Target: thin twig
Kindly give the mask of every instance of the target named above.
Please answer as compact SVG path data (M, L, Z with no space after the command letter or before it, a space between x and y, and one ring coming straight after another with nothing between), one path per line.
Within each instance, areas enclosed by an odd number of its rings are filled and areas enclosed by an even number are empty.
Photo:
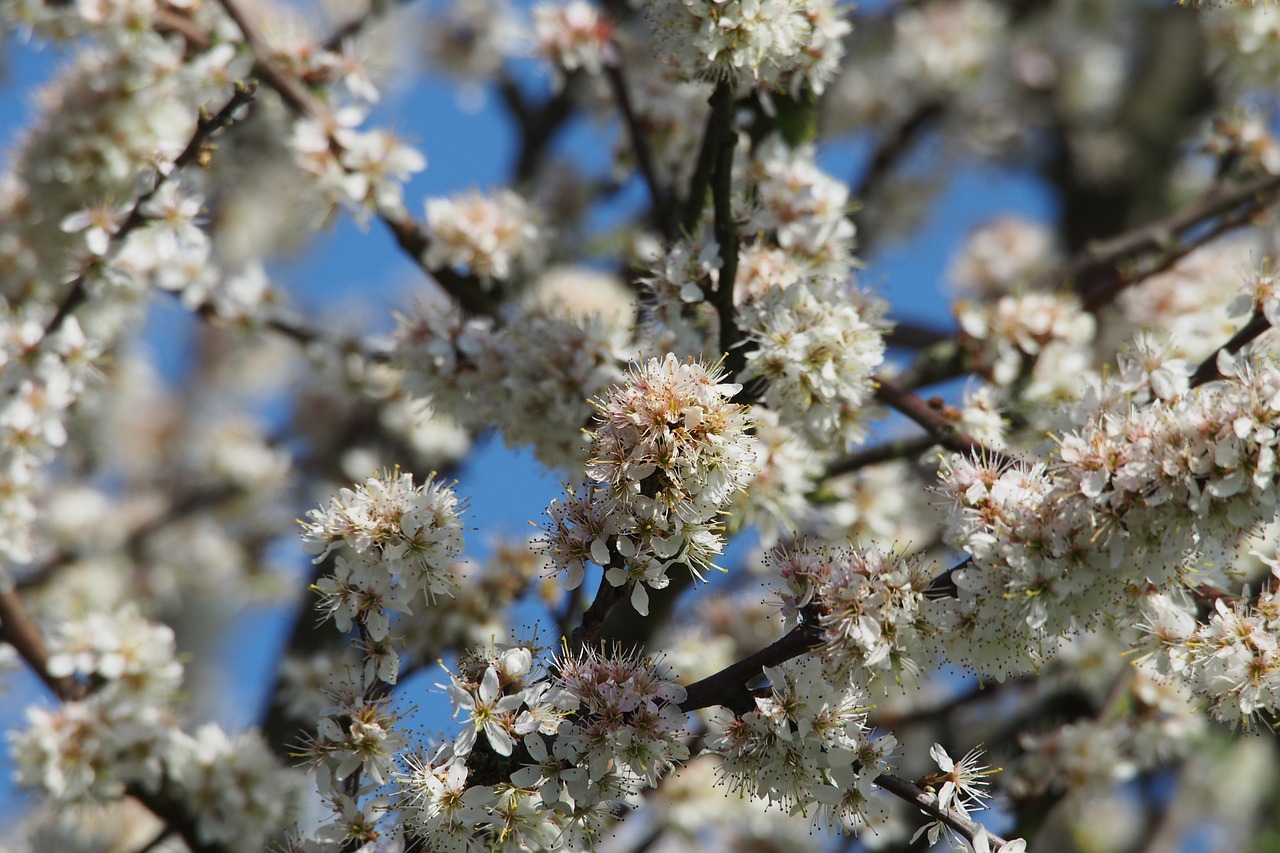
M716 87L709 99L711 112L708 118L698 156L690 182L689 192L684 201L684 207L680 220L680 230L687 236L693 235L700 221L720 150L722 136L730 131L733 118L732 81L721 81Z
M138 196L124 220L111 236L112 241L117 245L133 231L151 219L141 210L167 182L181 170L198 159L212 135L233 123L237 112L254 99L256 88L252 83L239 82L235 85L231 97L218 112L210 116L202 116L185 148L172 162L170 172L157 172L153 185ZM45 327L42 340L57 332L72 312L82 305L88 296L87 275L81 272L72 282L70 289Z
M1199 365L1190 378L1190 385L1194 388L1212 381L1224 378L1218 367L1218 355L1224 351L1233 355L1250 342L1272 327L1271 323L1259 309L1253 314L1248 323L1235 333L1230 340L1212 353Z
M620 62L605 65L604 70L628 134L637 165L648 188L653 208L652 220L666 239L674 237L674 225L669 211L670 202L668 194L659 182L648 137L636 114L623 68Z
M916 806L929 815L941 821L971 842L984 828L979 824L953 809L938 808L937 795L926 791L914 783L888 773L882 773L874 779L874 784L886 791ZM1007 843L1005 839L986 830L989 843L995 848Z
M977 455L1001 464L1006 464L1012 461L1007 454L986 447L972 437L961 431L936 408L918 395L900 388L885 379L877 379L876 397L882 402L903 414L927 430L938 443L956 452Z
M904 458L918 457L930 448L940 443L933 435L923 435L889 441L854 453L829 463L822 475L822 479L828 479L857 471L869 466Z

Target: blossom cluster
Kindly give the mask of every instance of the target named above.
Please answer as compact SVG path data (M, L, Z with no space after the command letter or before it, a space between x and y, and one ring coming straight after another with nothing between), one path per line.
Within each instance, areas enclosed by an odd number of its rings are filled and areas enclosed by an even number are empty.
M1225 378L1189 390L1186 364L1147 347L1121 367L1118 378L1130 392L1092 409L1078 428L1058 437L1059 448L1050 463L1001 463L954 456L944 476L943 492L953 503L951 528L973 560L953 574L959 592L949 624L952 649L969 645L962 658L980 668L1003 676L1052 653L1056 635L1098 624L1143 583L1166 589L1180 581L1211 582L1224 565L1229 550L1249 529L1272 516L1276 490L1275 449L1280 371L1272 361L1218 359Z
M819 94L837 70L843 51L842 38L852 29L839 15L832 0L730 0L721 3L710 0L661 0L647 9L656 47L663 59L691 78L706 77L731 80L741 85L754 85L765 89L798 91L806 84Z
M1012 383L1038 358L1043 357L1046 361L1069 360L1071 353L1082 349L1093 341L1096 329L1094 318L1083 310L1077 296L1034 292L1023 292L1000 296L991 302L958 302L955 308L958 321L964 333L962 344L973 356L976 368L998 385L1006 386Z
M548 673L535 666L530 649L489 647L474 650L462 660L447 689L456 711L466 714L467 722L457 736L428 760L411 754L398 778L398 797L410 831L437 849L468 849L477 841L495 846L501 842L538 848L592 840L611 824L616 804L632 802L641 789L654 787L673 765L689 756L681 736L683 716L678 707L685 690L664 677L654 663L635 654L585 652L559 655ZM492 765L494 756L510 760L510 767L498 778L477 769Z
M449 198L431 198L426 201L427 226L432 238L423 260L431 268L451 267L465 269L483 281L502 281L510 278L517 267L534 267L539 259L546 240L534 211L526 201L510 190L502 190L489 197L474 191Z
M1187 607L1168 596L1157 594L1148 597L1141 608L1146 618L1139 626L1143 634L1138 648L1145 648L1158 671L1177 684L1186 685L1215 718L1235 726L1251 727L1261 715L1268 715L1280 708L1280 603L1272 589L1264 589L1254 601L1226 601L1219 597L1206 621L1200 623Z
M622 366L632 349L626 323L615 317L570 315L555 307L533 302L519 309L502 326L487 318L463 319L456 310L426 310L415 316L401 318L395 344L395 359L404 370L401 387L453 416L463 425L477 431L497 425L509 446L532 445L536 456L550 467L574 469L582 465L590 445L580 431L589 421L593 410L588 401L624 377Z
M617 46L613 43L614 25L596 6L583 0L571 0L564 4L541 3L532 8L534 36L538 52L559 69L569 73L579 69L597 76L606 65L617 64Z
M422 154L385 129L361 130L366 111L356 106L349 106L329 114L302 117L296 121L289 143L298 165L314 177L316 186L331 204L340 205L353 212L362 222L375 213L396 218L404 217L403 185L412 175L426 168L426 159Z
M801 849L793 818L906 844L916 806L932 810L913 840L960 833L976 853L1021 853L969 821L989 794L985 758L929 750L937 771L914 776L896 740L978 742L987 717L1024 729L1006 738L1013 811L1054 791L1093 795L1187 754L1209 717L1247 729L1280 713L1280 611L1274 579L1253 593L1247 551L1280 573L1254 533L1274 515L1280 376L1274 332L1240 350L1231 335L1280 322L1280 281L1266 262L1231 305L1222 278L1268 244L1280 157L1267 98L1280 67L1274 3L1227 3L1166 25L1153 4L1035 3L1015 14L993 0L925 0L854 11L831 0L657 0L649 4L454 0L421 31L380 2L324 34L290 4L142 0L0 1L0 23L49 40L72 40L0 182L0 594L49 629L49 644L13 642L63 704L34 706L9 741L19 783L88 824L101 804L148 809L150 845L211 849L510 851L595 848L641 805L645 845ZM871 433L877 382L888 392L887 306L853 274L945 184L940 173L980 158L1036 164L1062 202L1061 248L1047 227L1003 216L973 233L952 266L958 331L897 337L918 358L900 373L927 434L844 455ZM192 725L212 678L184 678L174 631L138 613L183 612L181 647L198 649L250 595L279 594L275 539L300 494L325 494L334 480L355 481L300 521L318 610L339 632L299 619L261 733ZM266 264L338 215L384 222L433 290L390 342L333 341L326 325L275 314ZM413 202L406 188L427 157L372 120L383 84L371 63L408 58L398 36L462 82L458 108L476 109L494 94L522 135L514 188L463 192ZM489 429L583 484L552 503L540 538L499 546L485 562L462 557L462 505L450 486L403 472L452 466ZM205 326L179 393L164 388L172 365L141 377L143 302L157 290L176 296ZM650 594L716 567L730 538L753 528L765 549L728 583L650 618ZM458 725L428 750L406 723L415 672L438 661ZM857 187L821 168L817 138L833 130L876 141ZM560 132L599 118L614 158L558 161ZM543 604L562 650L512 643L511 609ZM930 516L918 485L936 476L936 441L988 449L944 458L938 491L946 519ZM126 831L107 840L25 839L28 849L119 849ZM1136 63L1136 53L1181 56L1208 34L1208 62ZM949 398L919 389L963 371L984 380ZM311 800L275 756L292 747L312 778ZM1158 79L1185 72L1191 98L1148 97ZM648 215L598 218L603 205L644 196ZM1192 196L1197 202L1125 236L1118 228ZM990 677L1001 684L928 707L940 691ZM331 817L304 838L280 835L318 806ZM285 360L301 353L317 378L299 387ZM968 554L951 572L927 569L945 547ZM978 676L933 678L938 662L963 664ZM593 603L579 591L592 565L603 578ZM893 812L876 797L896 786L909 805ZM530 58L552 72L550 87L526 78ZM6 610L2 640L26 631ZM708 798L713 774L736 798ZM1189 250L1227 229L1245 236ZM922 137L942 156L911 157ZM782 600L760 601L769 574ZM1100 283L1125 291L1099 306Z
M661 588L668 584L667 570L680 563L699 577L720 552L719 517L755 472L756 444L746 432L752 423L744 408L731 400L742 386L722 382L724 372L693 362L681 363L671 353L661 360L655 358L633 368L628 381L597 402L597 425L592 434L592 456L585 469L592 485L550 505L546 545L557 568L568 572L568 586L575 589L582 581L587 560L604 567L606 581L614 587L629 586L633 605L642 614L648 613L648 587Z
M935 632L929 621L924 594L935 574L918 559L904 558L872 549L857 550L801 542L792 547L779 547L770 552L766 561L786 585L781 600L788 623L808 622L821 626L823 633L821 655L829 671L870 682L899 681L903 675L913 676L923 668L928 642Z
M395 683L399 667L398 654L389 644L391 612L409 612L418 598L433 604L437 595L452 592L447 570L451 561L463 545L458 496L446 485L431 478L417 486L411 473L396 471L372 475L353 489L344 488L324 507L311 510L303 524L303 538L317 563L340 549L334 558L334 570L316 582L322 609L345 634L357 623L371 644L367 658L372 673L383 682Z
M763 669L769 681L768 693L755 699L755 709L742 715L714 721L717 731L708 741L708 748L724 757L720 773L727 785L742 795L759 798L793 813L811 816L815 822L833 829L841 826L855 828L871 820L880 808L872 796L874 779L886 769L897 740L891 735L872 737L865 728L867 694L847 679L827 670L820 657L806 656L785 665Z
M767 235L787 256L803 275L845 278L854 262L853 252L856 229L849 216L851 200L848 185L817 166L816 149L810 145L790 146L777 134L757 145L749 162L744 163L734 205L749 232Z
M773 287L742 312L748 320L747 335L757 346L747 355L748 363L743 379L758 378L767 382L763 400L780 415L780 422L792 428L817 450L837 450L866 437L867 410L874 392L873 372L884 359L883 303L832 278L814 278L787 288Z
M155 795L162 791L194 822L197 836L207 844L243 843L252 846L263 844L294 820L300 792L299 777L279 764L254 731L232 738L215 724L205 724L192 735L182 730L176 708L183 667L177 660L173 630L144 620L131 606L111 612L96 612L66 623L50 639L49 675L87 685L88 695L50 710L32 705L27 714L27 728L9 733L10 751L18 767L17 780L24 787L39 788L63 806L118 799L126 793Z

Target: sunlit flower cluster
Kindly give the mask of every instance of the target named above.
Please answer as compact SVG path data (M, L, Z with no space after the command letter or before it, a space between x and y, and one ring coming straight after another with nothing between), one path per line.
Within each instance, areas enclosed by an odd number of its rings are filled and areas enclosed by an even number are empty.
M0 181L0 670L20 661L48 690L6 734L16 784L40 797L0 844L14 853L49 850L536 851L636 848L807 849L806 826L860 834L863 848L949 841L978 853L1025 853L972 821L991 795L1023 826L1050 797L1099 797L1140 776L1133 826L1153 827L1168 761L1207 761L1206 727L1260 728L1280 718L1279 522L1280 278L1271 259L1280 157L1270 96L1280 72L1276 2L1129 4L927 0L854 6L841 0L449 0L422 16L334 3L326 26L288 0L7 0L0 25L54 55ZM385 227L424 288L388 340L365 335L355 311L327 315L328 298L292 306L267 276L338 217ZM901 292L892 240L929 233L927 203L987 172L1032 171L1060 219L1053 228L1007 214L973 230L950 264L957 328L931 328L872 294ZM444 130L501 114L513 130L512 185L470 190L446 174L430 199L407 197L427 157L379 124L381 87L423 59L461 84ZM537 533L463 556L463 501L438 476L497 433L565 479ZM197 657L242 627L246 603L278 605L297 582L311 590L260 704L225 686ZM1234 771L1182 774L1178 806L1211 783L1223 798L1270 789ZM429 738L410 725L421 686L434 681L454 720ZM300 576L278 535L297 514L312 565ZM181 353L167 335L189 330L150 309L176 305L195 330ZM25 84L27 47L10 38L18 84ZM255 721L256 729L186 723L212 718ZM1026 204L982 198L982 217ZM985 736L1008 773L970 748ZM1053 818L1078 837L1081 820L1064 807Z
M605 65L617 63L617 49L613 42L613 24L596 6L584 0L571 0L563 5L540 3L532 9L534 35L539 53L563 71L570 72L580 69L591 74L600 74Z
M659 780L677 763L688 758L689 752L681 738L685 716L678 706L685 698L685 689L662 675L654 663L636 654L583 652L576 655L564 655L556 662L553 685L573 699L575 714L561 724L556 734L555 754L574 766L588 770L580 785L570 786L568 804L589 802L588 789L599 786L607 773L620 777L617 783L631 790L657 786Z
M824 826L858 827L880 809L872 798L874 778L884 770L896 743L891 734L871 739L865 728L866 695L843 679L826 671L820 658L805 657L779 667L765 667L770 690L755 699L755 709L739 716L715 720L716 731L707 745L725 759L719 773L728 786L742 795L758 798L796 814L805 814Z
M485 281L509 279L517 268L534 266L540 259L545 240L535 212L525 200L511 190L502 190L489 196L476 191L445 198L430 198L426 203L427 223L432 239L423 258L430 268L454 267L466 270Z
M1169 585L1198 569L1201 581L1215 577L1241 535L1272 516L1276 489L1275 450L1280 372L1273 363L1219 359L1228 377L1186 392L1186 366L1173 360L1120 369L1119 379L1132 384L1111 410L1096 411L1081 427L1060 437L1054 464L998 464L954 456L945 474L943 491L954 503L952 528L974 561L953 574L960 598L940 608L955 608L945 621L952 650L960 651L962 637L970 644L961 657L985 670L1003 674L1053 652L1053 636L1093 623L1123 600L1128 584Z
M804 266L809 274L845 278L853 259L855 227L849 218L850 202L848 185L817 167L813 146L789 147L779 136L773 136L757 147L752 160L744 167L743 199L737 203L749 228L770 236L777 245Z
M1152 596L1144 604L1145 619L1140 625L1148 652L1163 674L1177 683L1187 685L1215 718L1234 726L1253 727L1261 716L1280 710L1280 602L1269 587L1259 594L1255 602L1217 600L1207 620L1199 623L1194 615L1165 596Z
M778 412L782 424L792 428L816 449L842 449L850 442L864 438L869 405L874 391L872 375L884 359L883 303L835 279L819 277L785 288L773 287L742 312L747 334L757 345L748 355L748 366L743 378L757 377L768 383L763 397L770 408Z
M963 81L976 75L999 43L1005 24L1005 14L998 5L984 0L962 0L962 2L932 2L921 4L896 17L894 22L897 50L893 53L902 80L909 81L909 85L940 93L952 91Z
M178 733L170 747L167 769L176 791L196 807L196 835L204 844L245 845L252 849L268 842L296 818L302 788L300 776L281 766L258 732L252 731L233 737L214 724L205 724L192 735Z
M359 107L349 106L329 114L299 119L294 125L293 134L289 141L298 164L315 178L317 185L331 202L342 206L364 221L372 214L379 213L398 218L406 214L403 199L403 184L415 173L426 168L426 159L422 154L384 129L361 130L366 111Z
M193 821L199 838L210 844L239 841L261 845L295 818L300 777L281 766L255 732L233 740L217 726L209 723L190 736L179 727L175 709L182 677L171 628L144 621L131 606L111 613L94 613L64 624L51 639L50 675L75 679L89 687L86 699L64 702L58 709L29 708L26 728L9 733L10 752L18 767L17 780L24 787L39 788L63 805L117 799L127 791L155 793L163 788L173 804Z
M344 633L357 622L373 642L378 643L378 678L393 684L398 666L395 651L380 646L389 636L391 611L407 612L419 598L433 604L437 595L452 592L447 569L462 545L459 499L447 485L432 479L416 486L410 472L383 472L370 477L353 489L344 487L325 507L311 510L302 525L304 541L318 563L336 551L334 571L315 584L321 598L321 608Z
M1213 243L1187 255L1169 269L1148 278L1136 286L1122 292L1117 301L1127 321L1140 329L1158 330L1165 336L1168 345L1179 357L1197 361L1207 356L1231 336L1242 323L1227 312L1227 307L1240 296L1239 291L1223 283L1238 281L1241 272L1240 260L1255 250L1250 240L1230 239Z
M592 485L580 496L571 496L550 506L547 548L558 568L568 571L571 588L581 583L585 557L604 568L607 581L615 587L630 586L632 604L643 614L648 612L648 587L661 588L669 583L666 572L678 563L696 574L710 566L722 547L718 518L755 472L757 445L746 432L751 422L743 407L731 401L741 386L721 382L723 373L694 362L682 363L670 354L634 367L628 381L600 400L587 473Z
M836 68L843 49L841 39L850 27L835 14L834 4L826 0L663 0L649 5L647 10L656 48L663 58L690 78L730 79L740 84L753 84L769 89L799 88L798 81L806 82L815 91L820 92Z
M786 586L782 593L783 610L789 623L810 622L823 628L822 654L827 670L852 678L892 683L917 674L927 660L926 642L934 632L925 615L924 593L935 573L916 559L902 558L872 549L835 548L825 545L798 543L791 548L779 547L768 554L767 561Z
M474 431L497 425L509 446L531 445L539 459L550 467L577 469L584 463L590 440L580 432L593 414L589 400L623 377L622 366L631 352L630 317L606 319L595 315L575 316L535 302L516 311L508 323L500 327L488 320L462 321L455 311L426 310L411 318L402 318L396 344L396 359L405 369L402 385L409 392L424 397Z
M948 275L959 293L973 298L992 299L1030 285L1048 270L1055 259L1056 253L1051 230L1043 224L1009 215L987 223L972 232L960 251L951 261Z
M957 303L955 309L958 321L964 333L963 345L972 352L979 369L998 385L1004 386L1013 382L1028 363L1052 347L1069 351L1085 347L1092 342L1096 328L1094 318L1083 310L1076 296L1033 292L1002 296L993 302L984 303L963 301ZM1054 357L1060 357L1055 348Z

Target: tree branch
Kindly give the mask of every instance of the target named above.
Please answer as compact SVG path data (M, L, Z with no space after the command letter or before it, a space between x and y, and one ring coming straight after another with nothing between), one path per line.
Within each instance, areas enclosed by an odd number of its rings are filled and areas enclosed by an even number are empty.
M1234 355L1250 342L1271 328L1271 324L1261 310L1256 310L1246 325L1236 332L1229 341L1210 354L1197 368L1189 379L1192 388L1220 379L1225 378L1218 368L1218 356L1222 351Z
M630 588L630 584L616 587L609 583L607 577L602 574L596 597L584 613L578 627L574 630L570 639L570 646L576 652L594 645L599 638L608 613Z
M869 245L869 232L867 223L862 215L866 209L866 202L874 196L923 132L943 111L943 103L936 101L927 101L918 105L915 110L889 133L881 139L859 181L852 189L851 196L859 206L849 211L848 218L854 223L860 247Z
M732 207L732 177L734 150L737 140L732 128L734 95L731 82L725 80L716 90L711 102L713 114L720 113L722 121L712 176L713 230L718 247L721 262L717 287L711 298L719 319L720 350L724 354L726 371L732 379L744 370L747 351L740 343L740 331L737 326L734 299L738 253L736 227Z
M606 63L604 71L626 128L637 165L648 188L653 208L652 220L667 241L674 237L674 223L671 218L669 195L660 184L645 130L641 125L634 109L623 68L619 63Z
M235 122L235 113L253 100L257 87L252 83L238 82L226 104L212 116L202 115L186 147L173 161L170 172L157 171L153 185L136 198L126 218L110 237L116 245L133 231L150 220L141 210L161 187L180 171L198 159L212 135ZM65 321L87 298L87 275L82 272L73 279L70 289L45 327L42 340L57 331Z
M884 772L875 778L874 784L886 791L916 806L922 811L947 825L971 842L984 828L979 824L953 809L942 809L937 806L937 795L926 791L914 783ZM1005 839L986 830L989 843L997 847L1007 843Z
M440 286L468 314L490 314L494 309L494 299L485 294L472 277L462 276L451 268L432 269L425 264L425 252L431 240L425 228L406 214L391 215L378 209L376 215L392 234L401 250ZM254 57L254 73L281 97L296 114L314 117L322 115L325 109L297 80L277 70L266 45L251 21L243 12L235 0L218 0L239 28ZM213 42L206 33L199 33L200 40L193 43L206 50ZM189 28L180 33L190 40Z
M938 443L958 453L975 454L1002 464L1007 464L1013 461L1008 455L1000 451L987 448L975 439L959 430L933 405L911 392L903 390L887 380L877 378L876 397L887 405L905 415L928 431Z
M12 646L27 665L58 698L67 702L81 698L85 693L84 687L69 676L55 677L48 672L49 649L42 632L30 615L17 589L10 588L0 592L0 640Z
M859 451L829 463L821 476L823 480L854 472L869 466L899 459L918 456L939 443L932 434L894 440Z
M714 674L686 687L686 698L680 707L687 712L718 705L740 714L750 710L755 702L745 684L761 674L764 667L775 666L806 653L821 643L821 630L817 625L801 624L773 643Z
M1242 207L1251 214L1272 202L1280 191L1280 175L1268 175L1231 188L1216 187L1199 200L1168 215L1113 238L1092 243L1059 267L1048 272L1033 284L1033 288L1051 289L1066 281L1079 280L1089 273L1112 267L1123 259L1147 252L1175 246L1186 232L1208 220ZM1142 278L1126 279L1122 276L1114 276L1091 284L1081 293L1086 309L1094 311L1111 301L1120 290L1135 283Z
M730 81L721 81L716 87L709 99L711 110L707 122L694 171L691 177L689 190L680 219L680 230L687 236L692 236L699 224L716 164L719 157L723 136L730 131L733 119L733 87Z

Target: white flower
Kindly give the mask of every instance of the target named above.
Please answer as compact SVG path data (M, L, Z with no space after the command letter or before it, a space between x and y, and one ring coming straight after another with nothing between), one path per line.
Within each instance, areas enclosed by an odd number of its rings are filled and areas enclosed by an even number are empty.
M426 201L427 224L432 237L423 261L431 268L450 267L464 268L482 280L506 280L518 266L533 266L538 262L545 242L535 213L521 197L509 190L502 190L488 197L476 191L447 198L431 198Z
M479 732L483 731L492 749L499 755L510 756L514 745L512 734L515 713L524 703L524 696L519 693L508 695L502 693L496 666L486 668L478 685L464 685L455 676L447 689L454 706L454 713L465 710L470 720L455 737L453 744L454 752L461 757L469 755L475 743Z

